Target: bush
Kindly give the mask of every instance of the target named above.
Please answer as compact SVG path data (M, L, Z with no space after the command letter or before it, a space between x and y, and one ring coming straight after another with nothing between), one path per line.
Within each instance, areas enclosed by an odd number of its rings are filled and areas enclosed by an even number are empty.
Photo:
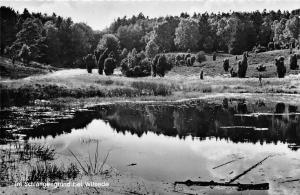
M216 61L216 52L214 52L213 55L213 61Z
M284 78L284 77L286 73L286 67L284 65L284 57L282 56L275 59L275 65L277 68L278 79L279 78Z
M297 64L297 55L295 54L290 55L290 59L289 57L290 63L290 68L291 70L295 70L299 68L299 66Z
M145 58L145 56L143 52L136 54L132 52L132 53L129 54L128 57L123 59L121 63L121 70L122 74L128 77L139 77L150 76L151 74L151 61L147 58Z
M229 65L229 59L227 58L223 60L223 69L227 72L230 66Z
M88 73L92 73L92 69L93 69L96 63L96 57L94 55L90 54L89 54L83 58L84 62L85 62L87 71Z
M200 63L204 61L206 61L206 59L205 52L203 51L201 51L197 53L196 56L196 61Z
M191 54L189 53L188 53L184 56L184 60L187 60L190 56L191 58Z
M195 56L193 56L188 58L187 59L187 66L193 66L193 65L195 61Z
M262 64L261 64L255 68L260 72L265 71L266 71L266 66L265 66Z
M248 53L244 52L242 61L239 61L238 64L238 69L237 73L239 78L245 78L247 70L248 65L247 60L247 54Z
M172 67L170 63L169 64L165 55L158 55L154 58L152 66L153 76L160 75L158 76L164 77L165 73L170 70L171 70Z
M104 64L104 71L106 75L112 75L114 71L114 70L116 67L116 60L110 57L108 58L106 58Z

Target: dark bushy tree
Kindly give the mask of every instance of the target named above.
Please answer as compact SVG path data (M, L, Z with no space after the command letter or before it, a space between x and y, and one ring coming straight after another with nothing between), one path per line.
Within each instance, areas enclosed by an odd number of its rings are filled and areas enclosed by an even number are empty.
M290 64L290 68L291 70L295 70L299 68L299 66L297 64L297 55L295 54L291 54L289 58Z
M154 58L152 67L153 75L154 76L159 75L157 76L164 77L167 71L171 70L172 66L170 63L168 63L166 56L163 54L155 56L155 58Z
M104 64L104 71L106 75L112 75L114 71L114 70L116 67L116 60L110 57L109 57L105 59Z
M275 59L275 65L277 68L278 79L279 78L284 78L284 77L286 73L286 68L284 64L284 57L282 56L280 57L279 57Z
M239 61L238 64L238 69L237 73L239 78L245 78L248 66L247 59L247 54L248 53L244 52L242 61Z
M223 60L223 67L224 71L228 72L226 71L228 71L230 66L229 63L229 59L227 58Z
M88 73L92 73L92 69L95 67L96 63L96 57L94 55L90 54L89 54L83 58L84 62L85 62L87 71Z

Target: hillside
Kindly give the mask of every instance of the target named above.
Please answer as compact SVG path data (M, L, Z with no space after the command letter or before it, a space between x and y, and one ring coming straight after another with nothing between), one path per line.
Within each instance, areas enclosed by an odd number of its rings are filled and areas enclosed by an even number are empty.
M26 77L34 75L45 74L53 71L57 69L53 67L48 65L44 65L36 62L32 62L28 65L30 66L24 66L24 64L18 61L15 62L15 64L12 64L11 60L7 58L3 57L0 57L0 78L3 79L17 79Z
M279 56L285 56L285 65L287 69L287 74L298 74L299 71L290 70L289 63L289 50L287 49L285 50L277 50L264 52L255 54L256 53L249 53L248 62L248 68L247 72L246 77L258 77L260 73L264 78L277 77L275 62L275 58ZM238 61L242 59L242 55L237 55L237 61L235 55L223 54L218 53L216 62L212 60L212 55L207 55L206 57L207 61L200 63L195 63L193 67L182 66L178 67L174 67L170 73L171 74L178 74L187 76L192 75L199 74L203 70L205 75L212 76L218 76L230 73L224 71L223 66L223 61L225 58L229 58L230 67L234 67L234 69L237 69L237 65ZM256 67L261 64L266 65L266 71L263 72L257 72ZM299 54L300 53L299 49L294 51ZM298 65L300 62L299 57L298 59Z

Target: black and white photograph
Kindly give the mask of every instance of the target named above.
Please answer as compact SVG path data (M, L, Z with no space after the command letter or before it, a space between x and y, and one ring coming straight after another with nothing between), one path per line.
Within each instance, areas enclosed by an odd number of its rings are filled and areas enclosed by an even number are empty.
M300 0L50 0L0 0L0 194L7 195L90 195L95 194L114 195L300 195Z

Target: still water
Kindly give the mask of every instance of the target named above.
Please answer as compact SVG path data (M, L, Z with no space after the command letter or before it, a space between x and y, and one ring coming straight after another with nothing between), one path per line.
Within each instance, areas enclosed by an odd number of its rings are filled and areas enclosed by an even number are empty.
M59 154L70 156L69 149L83 158L94 154L97 140L101 143L99 149L102 159L110 151L107 163L112 166L122 171L126 171L149 180L169 182L180 180L192 179L196 180L225 182L244 171L269 155L273 155L262 164L242 177L237 181L243 183L252 183L269 182L272 190L286 189L295 190L289 186L280 186L280 182L290 179L300 179L300 120L299 107L282 103L270 106L249 105L245 102L224 100L222 104L195 102L187 104L168 104L164 105L158 104L115 104L98 106L89 111L76 112L73 118L49 124L45 124L32 131L27 131L26 138L32 142L45 143L54 146ZM291 183L291 185L299 186L300 182Z

